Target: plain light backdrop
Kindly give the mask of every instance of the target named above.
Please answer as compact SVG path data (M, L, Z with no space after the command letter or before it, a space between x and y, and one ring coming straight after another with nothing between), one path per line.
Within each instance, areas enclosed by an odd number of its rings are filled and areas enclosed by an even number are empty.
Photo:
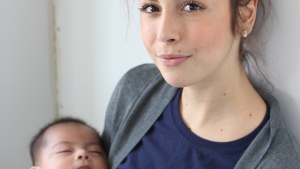
M1 151L0 156L0 169L29 169L31 162L29 155L29 143L33 135L37 132L40 127L48 122L56 116L55 85L55 74L53 40L54 32L52 28L53 18L52 6L50 1L40 0L0 0L0 89L0 147Z

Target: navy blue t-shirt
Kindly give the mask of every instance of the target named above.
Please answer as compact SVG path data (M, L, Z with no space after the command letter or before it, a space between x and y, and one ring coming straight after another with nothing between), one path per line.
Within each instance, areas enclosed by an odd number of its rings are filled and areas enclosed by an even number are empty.
M215 142L203 139L190 131L184 123L179 112L179 102L182 89L181 89L165 109L160 117L136 146L128 155L123 162L119 165L118 169L232 169L255 137L267 122L269 118L269 108L263 121L255 130L248 135L235 141L227 142Z

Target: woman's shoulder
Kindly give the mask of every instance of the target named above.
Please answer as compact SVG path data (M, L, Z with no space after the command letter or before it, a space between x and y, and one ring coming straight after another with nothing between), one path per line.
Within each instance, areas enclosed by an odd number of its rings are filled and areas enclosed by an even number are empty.
M127 153L128 147L139 141L139 136L143 135L148 129L146 127L152 125L163 110L176 93L178 89L172 87L166 83L156 66L152 64L144 64L139 66L138 66L131 69L124 75L118 83L112 95L106 111L105 123L102 137L106 151L109 152L109 160L110 164L115 163L114 161L124 157Z
M154 64L144 64L135 67L126 72L123 76L119 81L115 88L115 89L112 95L111 102L113 105L117 105L119 106L123 104L128 106L134 103L147 88L151 88L155 85L155 81L160 81L163 79L159 71Z
M268 141L269 146L261 161L261 168L271 168L278 169L276 168L296 169L296 168L300 169L300 152L299 145L293 135L286 126L284 121L281 115L283 113L279 106L277 99L271 94L266 91L263 95L261 91L260 93L269 104L271 109L270 116L270 130L269 143Z
M138 83L142 83L145 84L145 83L153 81L153 79L160 77L161 75L159 71L155 65L153 64L143 64L138 66L137 66L133 68L126 72L124 76L123 76L121 80L128 82Z
M124 75L120 80L116 86L110 100L109 104L107 108L107 116L111 116L115 117L119 113L118 117L123 116L129 112L136 104L141 102L141 97L144 96L147 91L151 91L152 95L160 91L153 91L157 85L162 84L160 83L165 83L159 71L154 64L144 64L133 68L128 71Z
M279 169L283 168L288 169L300 169L300 159L299 144L286 126L281 115L282 111L277 100L271 93L266 90L260 88L256 88L258 92L262 97L268 104L270 109L270 118L268 123L264 127L253 141L243 156L236 168L253 168L264 169L266 168Z
M130 69L126 74L130 73L131 75L131 73L138 74L142 73L141 70L148 71L150 71L150 73L153 72L158 73L159 71L156 66L155 64L151 63L146 63L144 64L138 65Z
M294 137L288 131L284 129L286 133L282 133L276 136L276 137L270 145L270 146L260 163L260 167L258 168L270 168L279 169L283 168L288 169L300 169L300 160L299 143L297 143Z
M121 92L127 95L132 95L132 97L139 95L139 93L143 92L147 88L151 88L156 85L157 82L164 82L164 81L161 74L157 68L154 64L144 64L135 67L126 72L120 80L117 85L115 89L115 91Z
M127 72L124 75L119 81L114 90L110 99L108 106L106 110L105 123L102 137L103 137L105 147L106 147L107 152L110 148L111 140L114 138L122 122L130 113L132 109L136 104L144 91L148 88L152 86L151 84L154 78L158 78L161 76L155 65L151 64L144 64L139 66L138 66L131 69Z

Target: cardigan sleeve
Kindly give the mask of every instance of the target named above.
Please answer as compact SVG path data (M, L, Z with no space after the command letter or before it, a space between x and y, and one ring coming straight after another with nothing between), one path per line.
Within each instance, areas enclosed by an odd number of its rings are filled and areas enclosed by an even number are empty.
M177 92L178 89L167 84L157 68L154 64L144 64L128 71L122 78L117 85L112 95L111 99L107 108L104 129L102 136L105 148L108 154L108 161L111 168L115 169L146 133L163 111L163 110Z
M104 129L102 134L102 138L104 146L105 152L109 153L111 145L114 140L115 135L119 129L119 128L126 118L126 117L131 110L134 105L147 86L147 84L151 82L151 77L156 76L160 72L156 68L154 64L143 64L132 69L127 72L120 80L114 90L109 103L106 111Z
M276 137L272 142L268 150L260 162L258 168L265 169L265 168L280 169L300 169L300 162L299 145L296 141L294 137L289 132L289 131L284 128L280 131L279 131Z

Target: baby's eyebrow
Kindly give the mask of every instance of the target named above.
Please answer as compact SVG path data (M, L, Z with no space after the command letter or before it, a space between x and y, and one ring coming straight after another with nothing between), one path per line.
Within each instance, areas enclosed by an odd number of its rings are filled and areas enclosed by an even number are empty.
M58 146L63 144L64 146L64 144L67 145L73 144L73 142L67 141L61 141L63 142L59 142L52 146L51 148L54 148Z
M158 0L147 0L153 2L158 2Z
M89 142L84 145L86 146L97 146L101 147L99 143L95 142Z
M54 148L60 145L70 145L74 144L74 142L68 141L63 141L59 142L52 146L51 148ZM96 142L87 142L89 143L85 143L84 146L88 147L89 146L97 146L101 148L100 144Z

